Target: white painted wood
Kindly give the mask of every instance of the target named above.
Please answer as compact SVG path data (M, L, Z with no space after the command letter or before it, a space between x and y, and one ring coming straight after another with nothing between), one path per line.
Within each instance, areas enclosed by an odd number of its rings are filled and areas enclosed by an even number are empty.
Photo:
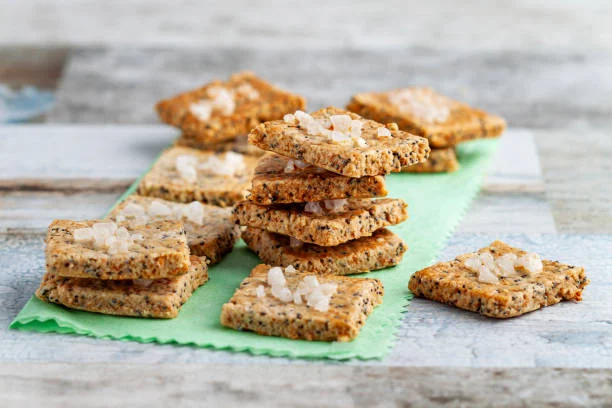
M89 407L129 406L146 408L175 406L212 407L338 407L364 407L381 406L388 407L477 406L529 406L548 407L571 406L607 406L612 396L610 384L612 373L604 370L487 369L483 370L436 368L406 368L323 366L244 366L220 364L207 365L170 363L161 365L143 364L54 364L34 365L0 364L0 406Z
M17 125L15 126L0 126L0 183L25 181L38 182L49 180L51 185L54 180L133 180L148 168L163 149L172 143L179 133L174 129L163 125L147 126L89 126Z
M162 149L170 144L178 135L176 129L163 125L26 125L0 126L0 183L8 183L15 180L32 180L32 181L85 179L124 180L134 179L147 169ZM529 190L542 183L536 148L530 131L523 129L509 129L502 138L501 145L493 161L485 183L485 189L517 190L524 186ZM518 156L522 160L513 160Z
M583 303L565 302L518 318L502 321L494 320L422 299L412 301L400 327L397 344L383 361L351 361L348 365L422 366L483 368L488 367L537 367L612 368L612 278L611 235L562 236L546 234L454 234L439 256L440 260L453 259L456 255L472 251L499 239L516 246L540 253L546 259L553 259L584 266L592 283L585 290ZM149 363L227 363L244 365L257 364L325 364L320 362L251 356L247 354L194 348L95 339L79 336L17 332L6 327L37 288L44 271L43 237L39 235L0 234L0 338L0 362Z
M50 4L44 0L3 0L0 5L0 44L33 44L40 45L69 44L81 46L124 45L157 47L164 46L271 48L275 49L360 47L379 48L432 45L454 49L517 49L538 50L548 47L582 50L585 44L606 50L612 42L610 27L610 10L605 0L582 1L578 4L571 2L532 1L504 2L457 2L450 0L431 0L427 2L397 0L370 2L336 1L333 6L322 0L311 1L297 9L294 2L272 1L261 3L244 0L228 0L221 2L182 1L170 3L159 0L64 0Z

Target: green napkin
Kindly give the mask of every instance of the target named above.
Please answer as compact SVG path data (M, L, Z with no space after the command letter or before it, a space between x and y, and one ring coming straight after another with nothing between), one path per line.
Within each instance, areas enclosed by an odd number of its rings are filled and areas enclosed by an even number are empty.
M263 336L224 328L219 322L220 308L231 296L241 281L259 261L241 242L222 262L210 269L210 281L198 290L183 307L178 317L171 320L154 320L109 316L73 310L45 303L33 297L9 326L15 329L43 332L74 333L103 338L188 345L235 351L247 351L253 354L299 358L358 359L379 359L385 356L394 343L397 329L411 297L406 285L412 273L432 263L478 191L488 163L497 143L492 139L463 144L458 150L461 166L459 171L449 174L392 174L386 179L390 197L403 198L409 205L410 220L392 229L402 237L410 247L399 266L363 275L382 279L385 289L384 302L371 314L358 337L353 342L310 342Z

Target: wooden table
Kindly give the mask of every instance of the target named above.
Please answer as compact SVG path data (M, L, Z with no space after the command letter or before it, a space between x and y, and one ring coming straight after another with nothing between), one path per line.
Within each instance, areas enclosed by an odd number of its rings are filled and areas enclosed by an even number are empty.
M497 16L494 7L460 10L449 2L432 2L431 8L455 15L445 47L436 46L435 12L414 4L418 18L414 27L390 28L399 18L393 13L367 36L356 26L369 20L374 10L361 4L345 11L354 23L341 22L338 32L327 26L300 41L307 26L285 7L278 10L288 17L266 32L272 17L255 11L245 2L237 1L230 17L217 5L199 19L188 18L178 27L163 25L164 3L152 2L149 19L139 26L140 10L130 3L110 7L121 15L116 31L94 38L70 34L84 22L75 18L89 13L87 6L69 2L26 31L17 29L21 42L9 39L4 13L0 19L0 81L15 85L32 84L56 91L57 102L49 113L28 125L0 126L0 335L0 405L160 405L175 401L187 404L206 403L211 406L370 405L605 405L612 401L612 142L612 57L609 7L560 8L507 8ZM426 84L505 116L510 124L482 190L439 257L446 260L498 238L557 259L585 266L591 281L580 304L566 303L502 323L419 299L413 300L400 328L397 344L386 359L379 361L336 363L261 357L221 351L93 339L80 336L15 332L6 328L36 288L43 272L43 233L51 218L91 218L101 215L177 134L173 129L157 124L151 106L157 99L193 85L246 67L308 97L312 109L328 104L343 105L352 92L413 83ZM30 15L34 3L21 2L13 7L16 17ZM470 27L471 14L489 17L483 27ZM518 24L516 35L492 28L512 22ZM101 20L113 16L106 7L96 6ZM225 44L212 47L216 33L224 33ZM134 38L138 26L146 36ZM185 5L184 15L197 6Z

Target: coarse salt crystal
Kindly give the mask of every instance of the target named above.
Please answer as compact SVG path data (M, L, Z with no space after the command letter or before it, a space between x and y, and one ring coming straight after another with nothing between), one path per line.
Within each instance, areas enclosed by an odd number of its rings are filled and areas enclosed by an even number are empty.
M265 289L263 285L258 285L258 287L256 289L256 295L258 298L262 298L265 297Z
M107 222L105 223L94 223L92 227L94 231L95 232L99 232L107 236L114 235L117 229L117 224L113 222Z
M508 277L517 275L515 267L517 260L517 256L512 253L508 253L501 256L497 257L496 261L497 270L497 275L502 276Z
M235 103L233 93L222 87L217 96L213 100L213 107L217 109L224 115L229 115L233 113L235 108Z
M288 265L285 269L285 273L293 273L297 272L297 271L293 265Z
M363 122L359 120L351 120L350 125L350 134L352 138L358 138L361 136L362 130Z
M289 288L285 287L283 288L282 288L278 297L281 301L287 303L287 302L291 302L293 299L293 295Z
M301 304L303 303L302 298L302 293L296 291L296 292L293 293L293 302L296 304Z
M118 239L122 240L126 240L130 238L130 234L126 228L124 227L119 227L116 232L115 235Z
M73 236L76 242L83 242L90 241L94 239L94 230L91 228L88 227L84 228L80 228L73 231Z
M293 160L289 160L286 165L284 169L284 172L287 173L291 173L295 171L295 165Z
M247 99L252 100L258 99L260 95L258 91L250 84L248 83L244 83L239 86L236 90L237 93L243 95L247 97Z
M304 207L304 211L317 214L323 214L323 209L320 204L319 202L307 202Z
M314 275L311 275L304 277L303 281L307 289L310 291L314 289L319 287L319 283L317 279Z
M115 217L115 221L118 223L121 223L125 221L126 219L127 218L123 215L120 214Z
M367 147L368 145L366 141L366 140L361 137L356 137L358 138L353 138L353 139L355 143L358 147Z
M190 112L198 119L202 121L208 121L212 115L213 105L210 100L202 100L195 103L192 103L189 108Z
M290 124L294 124L296 120L296 119L295 115L291 114L285 114L283 118L284 122Z
M281 286L281 287L286 285L286 281L281 267L273 267L268 271L267 280L269 285L272 286Z
M522 268L526 271L531 274L537 274L543 271L543 264L541 258L537 254L533 253L529 253L524 255L523 255L518 258L515 265L520 268Z
M309 165L308 164L300 160L293 160L294 166L301 169L305 168Z
M135 233L131 235L132 240L137 241L142 241L144 238L145 237L141 234L139 233Z
M145 211L144 207L138 204L134 203L129 203L122 209L121 214L127 217L133 216L142 215L146 212Z
M331 283L324 283L319 286L320 289L323 295L328 296L332 296L337 290L337 284Z
M351 137L347 134L334 130L332 130L330 136L330 140L335 143L344 143L352 141Z
M188 220L196 224L201 225L203 224L204 214L204 207L200 202L194 201L184 207L183 214Z
M497 276L489 269L485 267L481 268L479 272L478 279L480 282L489 283L496 284L494 283L499 283L499 280Z
M348 203L347 199L333 199L329 200L325 200L323 201L325 208L331 212L339 212L345 209L345 208Z
M379 127L377 130L377 136L380 137L392 137L391 131L385 127Z
M168 217L172 215L172 212L171 208L164 204L158 201L153 201L149 207L147 212L149 216L156 217Z
M333 128L333 130L338 132L345 133L349 133L352 119L349 115L331 115L330 118Z

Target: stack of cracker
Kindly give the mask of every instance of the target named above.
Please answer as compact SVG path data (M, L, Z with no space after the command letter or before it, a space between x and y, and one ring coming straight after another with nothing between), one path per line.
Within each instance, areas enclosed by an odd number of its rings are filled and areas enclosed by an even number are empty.
M455 148L458 143L480 138L490 138L500 136L507 124L503 118L471 107L440 94L429 88L423 87L410 87L387 92L355 94L352 98L346 109L370 119L383 123L393 122L398 124L399 129L427 138L431 147L431 153L428 161L417 165L403 168L402 172L453 172L459 168Z
M309 115L301 111L287 115L283 120L266 122L253 129L249 135L249 142L260 148L277 154L263 157L256 168L249 198L237 204L234 213L237 224L247 227L242 236L247 245L267 264L293 267L303 272L343 275L365 272L398 264L407 248L401 238L385 228L407 220L407 205L402 199L381 198L387 194L384 175L426 160L429 152L427 140L398 130L392 123L388 127L346 111L330 107Z
M226 82L216 80L201 87L175 96L157 103L156 108L161 121L177 127L183 132L174 145L221 153L229 151L250 155L260 155L264 152L247 143L247 134L253 127L265 121L281 119L284 114L305 108L305 101L302 97L282 90L248 72L233 74Z
M208 265L220 261L233 247L239 236L239 231L231 218L231 210L194 202L190 204L181 204L150 197L130 196L111 211L106 220L75 221L63 220L54 221L49 228L45 252L47 271L36 294L41 300L75 309L113 315L156 318L174 318L196 289L208 281Z

